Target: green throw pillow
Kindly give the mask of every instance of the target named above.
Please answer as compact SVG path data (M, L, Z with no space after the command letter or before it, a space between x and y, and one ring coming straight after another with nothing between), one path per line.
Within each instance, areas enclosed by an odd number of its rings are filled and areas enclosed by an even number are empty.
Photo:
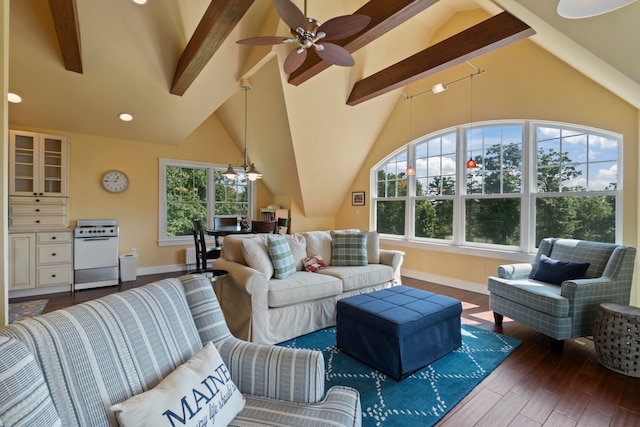
M267 240L267 245L268 253L275 271L275 279L283 279L296 272L296 262L294 258L290 247L285 235L268 235Z
M366 231L362 232L337 232L331 231L332 241L332 252L330 265L335 266L362 266L368 264L367 247L367 240L368 234Z

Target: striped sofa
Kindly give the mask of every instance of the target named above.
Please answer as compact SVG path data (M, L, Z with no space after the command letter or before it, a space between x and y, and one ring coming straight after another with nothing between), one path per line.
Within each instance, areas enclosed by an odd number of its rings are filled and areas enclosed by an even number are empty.
M230 425L324 426L329 425L359 426L361 422L359 394L356 390L345 387L334 387L324 393L324 360L321 352L290 349L241 341L231 335L209 281L203 276L189 275L174 279L167 279L15 323L0 330L0 425L51 426L117 426L118 421L111 407L156 386L161 380L203 348L203 343L213 342L245 400L244 407Z
M621 304L629 304L636 249L620 245L569 239L547 238L541 241L536 256L531 263L512 264L499 266L498 277L488 277L489 305L494 314L497 325L502 325L503 315L551 337L552 350L560 353L565 339L592 335L596 316L600 303L610 302ZM565 280L558 284L537 280L540 276L539 264L544 256L554 260L576 263L590 263L584 277Z

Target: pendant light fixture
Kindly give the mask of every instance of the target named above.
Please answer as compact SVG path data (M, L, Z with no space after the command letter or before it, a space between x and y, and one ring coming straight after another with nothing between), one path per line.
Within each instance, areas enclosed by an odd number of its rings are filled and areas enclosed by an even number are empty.
M412 132L413 110L413 96L409 95L408 94L406 99L408 99L410 104L409 110L410 108L409 117L409 141L413 140L412 139ZM407 176L411 176L415 175L416 172L414 167L409 164L408 163L408 167L406 171Z
M245 81L241 87L244 92L244 139L243 164L237 167L242 168L244 174L251 182L262 178L262 174L258 172L258 171L253 163L249 163L249 157L247 148L248 110L248 92L251 88ZM234 169L233 165L229 164L227 171L223 175L227 178L232 180L237 178L240 176Z
M470 78L470 126L469 139L473 138L473 75L471 73ZM476 162L470 154L470 159L466 163L466 169L472 169L478 167Z

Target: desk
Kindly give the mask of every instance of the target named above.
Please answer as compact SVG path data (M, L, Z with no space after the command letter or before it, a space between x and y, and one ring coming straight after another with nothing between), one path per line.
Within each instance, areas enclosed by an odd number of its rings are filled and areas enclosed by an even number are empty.
M220 248L219 239L220 236L225 236L233 234L252 234L251 229L241 229L240 226L221 226L215 229L207 229L206 233L215 237L215 246Z

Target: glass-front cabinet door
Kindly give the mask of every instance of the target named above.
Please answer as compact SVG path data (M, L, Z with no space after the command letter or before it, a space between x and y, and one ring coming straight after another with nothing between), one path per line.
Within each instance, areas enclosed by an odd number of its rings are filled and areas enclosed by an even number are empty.
M21 196L67 196L67 191L67 142L66 138L50 135L19 131L10 131L10 194Z

